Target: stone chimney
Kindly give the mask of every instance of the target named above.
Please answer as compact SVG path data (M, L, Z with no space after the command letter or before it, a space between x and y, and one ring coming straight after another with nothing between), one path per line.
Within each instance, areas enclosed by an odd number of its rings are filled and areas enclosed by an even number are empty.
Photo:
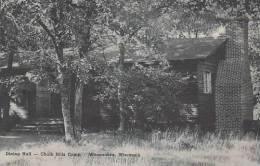
M216 91L215 95L216 111L216 122L215 126L217 132L231 133L238 134L242 134L242 125L244 120L253 118L253 93L250 72L250 66L248 56L248 24L249 20L245 17L241 17L229 21L229 23L226 28L226 38L227 36L225 59L220 61L218 68L216 82Z

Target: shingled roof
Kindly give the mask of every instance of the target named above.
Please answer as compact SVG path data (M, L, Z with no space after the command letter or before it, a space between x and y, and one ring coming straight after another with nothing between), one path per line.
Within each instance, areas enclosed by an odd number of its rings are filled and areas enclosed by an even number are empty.
M168 60L177 60L196 59L203 59L213 54L223 45L225 41L224 39L204 38L199 38L197 39L180 39L170 40L165 42L166 46L164 52Z
M175 60L201 59L203 59L213 54L225 43L226 39L203 38L199 38L195 39L173 39L165 41L162 47L161 53L170 61ZM152 55L143 55L137 52L143 48L127 48L125 62L152 61L157 59ZM111 45L113 46L108 47L103 50L96 50L91 53L101 58L105 57L108 61L117 61L119 57L119 53L118 49L116 45ZM0 68L7 68L8 55L5 53L0 53ZM15 55L14 60L13 67L20 66L21 61L18 57L20 56ZM65 49L63 54L75 54L76 51L72 49ZM22 51L18 54L26 53L27 54L30 52ZM53 49L53 53L55 53L54 51Z
M225 43L226 39L203 38L202 38L198 38L194 39L173 39L165 41L164 41L163 45L160 50L162 54L166 57L166 59L171 61L178 60L199 59L203 59L211 55L212 55ZM126 50L126 54L125 61L128 62L135 62L156 60L156 57L152 55L142 55L139 50L143 48L127 48ZM111 46L102 51L107 60L117 61L119 56L119 52L117 47L115 46ZM100 54L100 52L96 50L95 54ZM135 53L138 52L140 53Z

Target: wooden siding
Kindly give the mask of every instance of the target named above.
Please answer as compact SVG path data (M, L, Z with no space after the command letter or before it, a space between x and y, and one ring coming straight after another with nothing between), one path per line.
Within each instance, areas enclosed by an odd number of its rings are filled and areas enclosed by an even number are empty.
M35 117L49 117L51 113L51 94L48 90L48 88L40 86L37 85L36 90L36 112Z
M198 63L197 70L198 90L198 99L199 113L199 121L203 130L214 130L215 108L214 98L215 86L215 81L216 71L217 65L207 60L205 60ZM212 82L211 80L212 86L211 84L212 90L212 92L210 93L204 93L204 88L203 73L206 72L210 72L212 76Z
M48 80L43 80L42 82L37 85L36 86L36 110L33 116L35 118L47 117L52 118L57 118L62 117L61 102L61 100L60 95L52 92L48 89Z
M199 120L201 127L204 131L214 131L215 129L215 102L216 82L216 77L218 65L219 61L223 59L225 54L225 43L223 43L215 53L209 56L205 59L200 61L197 66L197 70L198 90L198 94L199 116ZM203 73L206 72L210 72L211 74L211 82L212 92L210 93L204 93L204 88Z

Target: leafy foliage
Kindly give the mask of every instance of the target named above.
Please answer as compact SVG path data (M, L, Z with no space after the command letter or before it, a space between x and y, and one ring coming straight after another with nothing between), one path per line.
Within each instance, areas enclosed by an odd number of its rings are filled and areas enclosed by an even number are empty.
M173 71L167 70L167 66L164 65L145 67L139 64L134 64L129 70L125 70L122 78L118 78L122 75L112 68L103 75L103 73L101 77L97 77L96 81L99 88L99 92L95 99L100 101L103 104L108 103L112 101L117 101L117 90L119 79L122 81L124 107L127 111L129 121L140 122L144 123L150 121L155 121L176 122L179 117L179 109L181 104L177 96L179 94L184 90L185 81L181 79L181 75Z

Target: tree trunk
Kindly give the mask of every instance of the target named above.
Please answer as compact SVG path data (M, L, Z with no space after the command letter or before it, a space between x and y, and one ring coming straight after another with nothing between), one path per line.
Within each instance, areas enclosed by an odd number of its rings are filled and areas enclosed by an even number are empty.
M117 98L118 96L119 106L119 115L120 121L118 130L121 131L125 131L127 128L127 117L124 107L123 99L122 90L122 84L123 83L119 82L118 89Z
M83 81L79 79L77 81L75 95L75 103L74 124L75 133L78 138L80 138L81 133L82 129L82 125L83 117L82 119L83 111L83 99L84 87L85 85ZM79 32L80 32L78 37L79 39L79 46L80 46L79 50L79 54L80 58L89 58L88 55L91 45L91 30L89 25L84 25L84 24L77 28L79 28ZM91 74L90 72L89 74Z
M119 48L120 54L119 61L118 70L120 74L119 75L119 81L117 95L118 100L119 104L119 112L120 122L118 130L120 131L124 131L127 130L127 115L125 109L124 110L123 93L122 80L124 67L125 49L125 44L122 40L119 44Z
M7 100L4 108L3 109L3 118L4 120L8 120L10 116L9 114L10 106L10 98L8 94L6 94Z
M11 72L12 68L13 60L14 55L16 51L16 47L15 46L11 46L9 47L10 51L8 58L8 62L7 67L9 72Z
M63 67L58 66L58 73L57 81L59 82L61 99L61 103L63 119L64 123L65 137L65 141L66 143L70 143L75 141L75 136L73 128L72 109L72 108L74 105L73 96L72 98L73 75L69 68ZM58 58L61 63L64 63L63 52L63 46L64 45L60 44L55 47Z
M83 110L82 112L83 104L83 96L84 84L83 82L79 82L76 87L75 94L75 107L74 112L75 110L74 115L74 130L76 137L76 138L80 139L82 128L82 116Z
M77 79L77 81L75 89L75 101L73 121L74 121L74 131L77 138L80 139L81 134L82 130L82 123L83 117L82 119L83 111L83 102L84 84L85 83L81 81L83 80ZM90 27L83 24L78 29L80 33L78 34L79 44L79 54L80 58L88 58L88 55L89 49L91 45L90 38L91 36L90 31Z
M0 94L1 92L0 103L0 109L2 109L1 116L3 117L1 117L4 123L7 123L9 118L9 114L10 102L10 98L8 93L10 89L9 87L2 86L1 90Z
M16 51L16 47L15 45L11 45L10 47L9 45L9 50L10 52L8 58L8 62L7 67L9 75L9 81L10 81L12 73L12 71L13 59ZM9 118L10 102L9 92L10 90L10 85L8 85L5 90L6 90L5 93L7 100L4 108L3 109L3 119L8 120Z
M75 140L75 136L73 130L73 125L71 115L71 78L71 74L65 73L63 71L61 78L62 76L60 84L61 90L61 97L62 113L64 122L65 136L65 141L68 143L70 143Z

